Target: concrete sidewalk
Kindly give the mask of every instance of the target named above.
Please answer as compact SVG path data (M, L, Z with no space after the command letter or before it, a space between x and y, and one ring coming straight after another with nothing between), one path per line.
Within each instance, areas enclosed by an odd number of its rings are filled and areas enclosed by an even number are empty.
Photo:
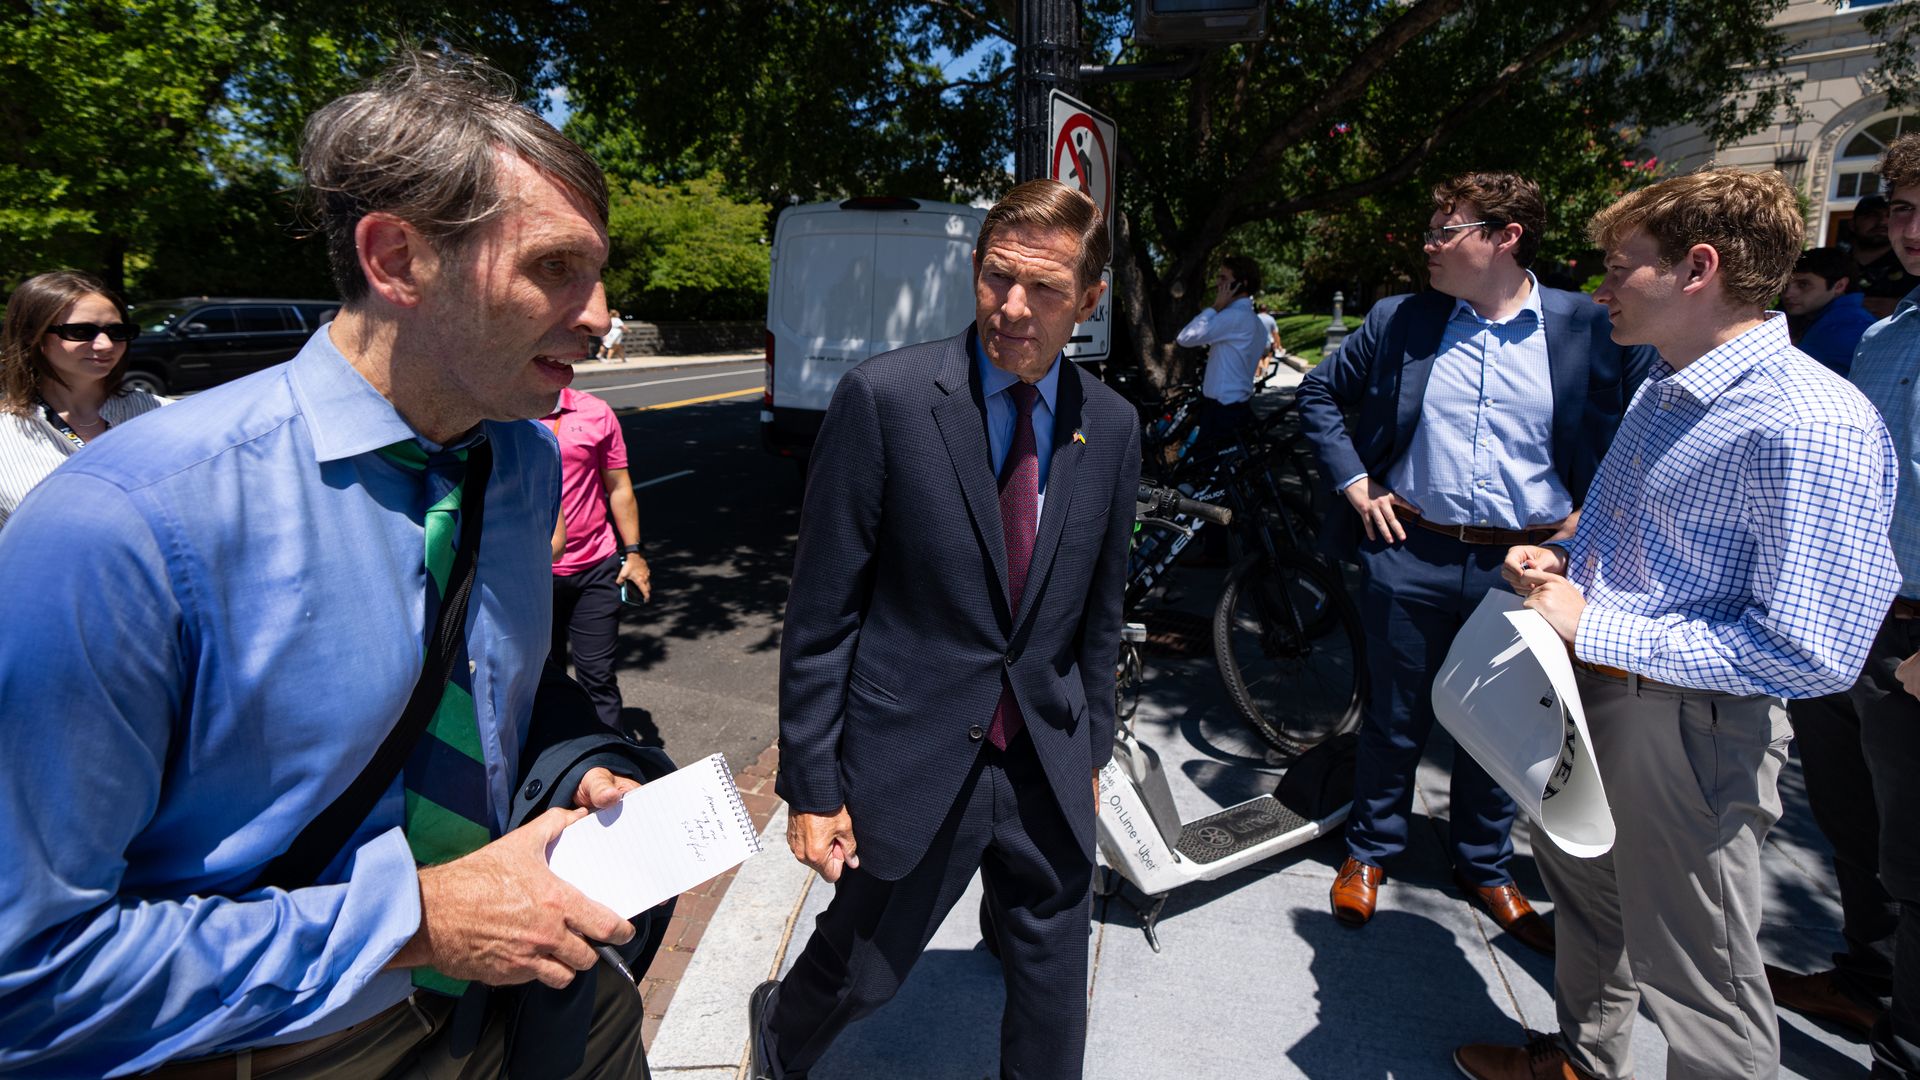
M763 353L742 351L725 353L639 356L620 360L600 360L584 361L573 365L578 374L596 374L646 370L691 365L746 362L763 359Z
M1217 881L1174 892L1159 923L1160 954L1150 950L1129 897L1098 900L1092 917L1087 1077L1099 1080L1210 1080L1231 1077L1429 1080L1458 1076L1449 1055L1463 1041L1521 1042L1526 1028L1552 1030L1551 962L1510 940L1452 890L1444 847L1449 743L1439 733L1420 772L1413 845L1390 869L1377 917L1363 930L1344 929L1328 913L1327 893L1344 848L1336 835ZM792 963L833 890L785 853L783 808L765 828L767 851L744 865L710 921L649 1050L652 1068L659 1077L717 1080L745 1075L747 993ZM997 1030L1004 997L998 965L978 944L978 880L941 928L898 997L873 1016L848 1029L812 1074L818 1080L888 1077L966 1080L997 1076ZM1203 633L1181 646L1176 631L1172 646L1152 654L1135 730L1162 755L1184 818L1190 819L1270 790L1280 772L1227 704ZM1782 775L1786 815L1769 839L1766 947L1770 960L1800 971L1817 970L1840 945L1838 908L1825 847L1809 818L1797 763ZM1783 1076L1828 1079L1867 1075L1866 1047L1836 1030L1782 1012ZM1210 612L1222 572L1181 571L1162 606L1192 616ZM1635 1029L1638 1078L1664 1078L1664 1042L1644 1013ZM1517 830L1516 876L1537 907L1550 912L1523 826Z

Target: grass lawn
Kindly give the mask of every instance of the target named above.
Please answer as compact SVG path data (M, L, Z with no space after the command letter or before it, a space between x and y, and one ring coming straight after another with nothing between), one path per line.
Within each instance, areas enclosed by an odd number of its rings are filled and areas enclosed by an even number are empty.
M1277 317L1277 323L1282 342L1288 352L1311 365L1320 362L1326 328L1331 319L1330 314L1297 314ZM1359 326L1362 320L1359 316L1346 315L1343 319L1350 331Z

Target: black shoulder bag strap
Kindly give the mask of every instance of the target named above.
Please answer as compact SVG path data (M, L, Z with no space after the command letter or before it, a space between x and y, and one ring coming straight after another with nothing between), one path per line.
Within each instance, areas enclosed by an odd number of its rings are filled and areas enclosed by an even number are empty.
M272 861L255 882L255 887L299 888L311 885L340 852L396 778L437 709L455 661L475 578L487 483L491 474L492 457L490 443L483 438L469 450L462 498L460 536L448 580L452 587L441 607L418 681L400 717L367 765L349 787L307 825L283 853Z

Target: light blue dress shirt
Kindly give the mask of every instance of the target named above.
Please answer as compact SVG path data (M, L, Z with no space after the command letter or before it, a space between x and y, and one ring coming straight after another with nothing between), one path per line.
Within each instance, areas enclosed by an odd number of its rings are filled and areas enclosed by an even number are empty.
M420 673L425 637L424 482L374 451L415 433L320 332L293 361L139 418L69 461L30 494L0 537L0 785L0 1073L117 1076L227 1048L310 1038L344 1028L405 998L410 974L380 969L416 932L420 912L398 781L313 888L248 891L260 871L360 772L401 712ZM549 540L558 511L558 446L539 423L488 423L495 464L467 630L474 696L498 828L504 823L538 676L550 642Z
M1433 364L1422 401L1421 415L1405 453L1388 471L1386 486L1419 509L1422 517L1439 524L1517 529L1560 521L1572 511L1572 498L1554 467L1552 452L1554 399L1540 287L1529 273L1530 291L1521 309L1501 320L1485 320L1465 300L1456 300Z
M1887 538L1898 474L1893 444L1872 405L1851 384L1790 345L1784 316L1775 316L1676 371L1661 359L1636 393L1591 488L1576 534L1565 544L1569 579L1583 590L1586 602L1574 645L1579 658L1681 686L1732 693L1801 698L1837 693L1853 685L1899 584Z
M993 365L980 346L977 335L970 335L973 357L980 376L985 407L991 462L996 478L1000 476L1010 447L1017 419L1018 408L1007 389L1018 381L1018 377ZM1039 473L1039 497L1035 507L1036 530L1043 509L1052 451L1057 392L1063 359L1057 357L1048 372L1036 385L1040 395L1032 414Z
M1920 306L1920 288L1901 301L1892 315L1868 328L1858 344L1850 374L1851 380L1879 411L1890 432L1899 460L1899 490L1889 537L1902 577L1901 596L1920 600Z

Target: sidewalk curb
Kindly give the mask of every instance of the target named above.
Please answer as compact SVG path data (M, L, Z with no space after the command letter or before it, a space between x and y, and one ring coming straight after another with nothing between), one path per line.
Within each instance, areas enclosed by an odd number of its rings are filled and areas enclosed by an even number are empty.
M775 810L762 834L763 852L744 863L709 923L647 1054L653 1073L697 1080L732 1080L746 1071L748 994L761 982L777 975L794 936L799 915L815 876L812 870L789 856L785 840L787 810L784 804Z
M576 374L601 374L707 364L742 363L765 359L761 352L737 352L731 353L644 356L615 361L585 361L572 365Z

